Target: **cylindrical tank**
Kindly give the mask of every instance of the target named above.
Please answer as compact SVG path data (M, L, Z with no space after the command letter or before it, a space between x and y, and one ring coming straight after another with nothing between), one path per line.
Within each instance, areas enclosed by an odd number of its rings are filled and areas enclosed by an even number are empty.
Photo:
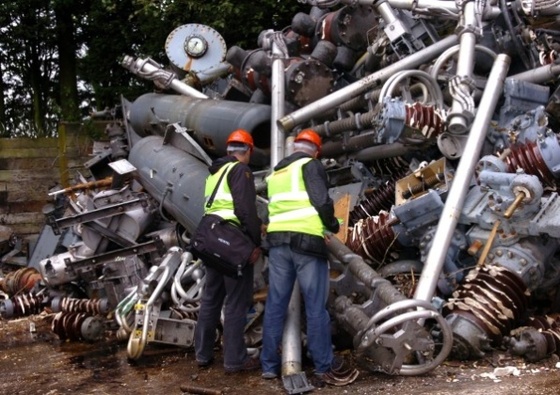
M169 217L175 219L191 233L195 230L203 214L205 180L209 173L207 165L196 158L173 146L163 144L163 138L159 136L149 136L140 140L132 147L128 159L136 168L138 180L149 194L156 199L169 215Z
M200 99L178 95L149 93L141 96L130 104L128 115L130 124L136 133L142 137L150 135L163 135L165 129L161 123L169 124L177 123L191 131L193 137L197 142L210 156L221 156L225 155L227 136L236 129L245 129L253 136L255 147L250 163L259 166L266 166L269 162L271 110L269 105L222 100Z

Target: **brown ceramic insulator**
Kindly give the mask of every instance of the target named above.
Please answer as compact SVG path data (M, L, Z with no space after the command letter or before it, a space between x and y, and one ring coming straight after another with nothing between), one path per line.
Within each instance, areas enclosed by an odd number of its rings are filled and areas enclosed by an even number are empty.
M61 299L61 310L64 312L80 312L87 313L90 315L97 315L105 313L102 307L102 300L96 299L86 299L66 298Z
M13 316L11 317L18 317L27 316L40 313L44 307L43 298L29 294L20 294L10 299L12 302L14 307Z
M68 312L59 312L54 317L51 325L51 329L62 341L67 339L76 341L83 340L81 332L82 323L89 317L86 313Z
M395 182L389 182L375 190L367 191L363 200L358 204L354 208L350 213L350 226L352 226L361 219L376 215L382 210L389 211L394 201L395 186Z
M466 319L477 324L481 329L485 331L495 346L499 345L503 337L509 334L510 330L518 326L519 322L526 312L528 307L528 289L517 275L505 268L498 266L484 266L470 272L461 286L457 289L444 307L444 315L452 314L462 316Z
M399 246L396 240L396 236L393 231L392 225L389 221L389 213L382 212L377 216L373 217L369 217L359 222L353 227L347 240L346 244L352 251L366 259L370 259L380 263L386 260L389 251L393 249L398 250Z
M418 102L411 104L406 104L406 125L417 130L421 130L426 138L433 138L444 132L445 124L440 114L436 111L435 107L424 105Z
M11 272L6 275L2 284L2 290L10 295L14 295L18 294L22 292L27 292L31 291L37 282L41 281L41 275L37 270L33 268L27 267Z
M539 149L535 142L528 141L524 144L515 144L510 147L511 152L506 158L506 162L509 167L509 171L513 173L517 171L517 169L523 169L527 175L528 174L537 176L540 180L542 182L548 186L554 186L555 182L554 177L546 165L543 159Z
M558 315L556 316L536 316L528 318L528 325L536 329L545 336L547 343L547 354L549 354L560 351L560 320Z
M375 175L379 177L389 177L394 180L404 177L409 171L409 167L410 163L402 157L393 157L391 158L381 159L374 162L368 169Z

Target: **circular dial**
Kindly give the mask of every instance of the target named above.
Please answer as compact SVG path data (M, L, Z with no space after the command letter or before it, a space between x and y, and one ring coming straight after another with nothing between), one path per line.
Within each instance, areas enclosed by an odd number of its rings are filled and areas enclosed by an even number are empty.
M189 55L196 58L200 57L204 55L208 48L208 44L205 39L201 36L197 35L193 35L188 37L185 43L185 50L187 53Z

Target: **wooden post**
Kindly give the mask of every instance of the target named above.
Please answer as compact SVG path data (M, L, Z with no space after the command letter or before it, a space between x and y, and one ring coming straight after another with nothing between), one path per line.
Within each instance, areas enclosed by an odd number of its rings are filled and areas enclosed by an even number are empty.
M59 165L60 183L64 189L65 188L69 187L68 161L66 149L67 143L67 124L64 122L59 122L58 129L58 135Z

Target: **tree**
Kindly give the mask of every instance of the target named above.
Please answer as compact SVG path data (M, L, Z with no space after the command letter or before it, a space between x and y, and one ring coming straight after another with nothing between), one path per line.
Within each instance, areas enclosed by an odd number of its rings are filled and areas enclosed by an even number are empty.
M7 0L0 3L0 34L1 73L0 118L11 136L55 136L58 120L77 120L91 109L100 110L120 104L121 95L131 100L154 87L151 82L141 80L123 68L119 63L124 55L150 57L160 63L167 64L164 45L167 36L178 26L189 23L198 23L210 26L220 32L228 46L236 45L249 49L256 48L258 34L265 29L279 30L288 25L295 12L309 8L295 1L262 0L257 2L241 2L230 0Z
M77 83L78 81L77 75L76 46L76 27L72 18L76 14L75 1L59 0L54 3L54 12L56 20L55 31L56 29L56 41L58 50L59 82L59 90L60 92L58 100L60 107L60 112L61 118L67 121L78 121L80 118Z

